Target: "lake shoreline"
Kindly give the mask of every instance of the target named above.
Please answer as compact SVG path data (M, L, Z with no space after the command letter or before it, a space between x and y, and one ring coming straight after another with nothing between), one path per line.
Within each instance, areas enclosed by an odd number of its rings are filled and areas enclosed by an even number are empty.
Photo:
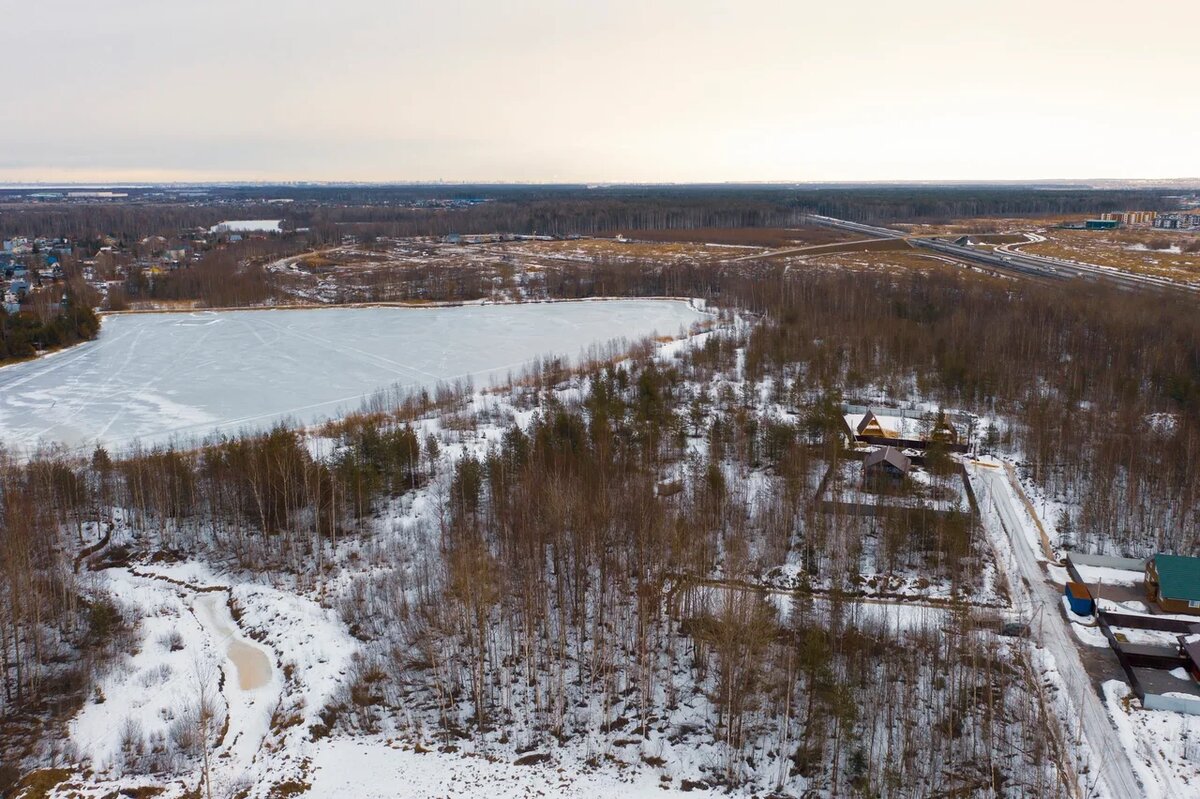
M699 312L709 314L715 313L708 307L707 301L701 298L669 295L637 296L606 295L594 297L570 298L556 298L529 300L497 300L485 299L465 301L431 301L427 302L397 301L370 301L332 304L324 303L294 303L275 305L253 305L243 306L146 309L104 310L95 311L98 317L155 314L179 314L285 310L307 310L361 308L436 309L468 307L510 306L629 301L665 301L684 302Z

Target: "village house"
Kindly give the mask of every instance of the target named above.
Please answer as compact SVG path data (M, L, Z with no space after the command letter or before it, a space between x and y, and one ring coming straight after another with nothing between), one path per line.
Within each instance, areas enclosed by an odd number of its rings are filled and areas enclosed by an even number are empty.
M1165 554L1160 553L1152 557L1145 564L1145 589L1147 599L1156 604L1165 612L1187 614L1200 616L1200 558Z
M934 442L953 452L965 452L969 448L963 442L957 429L949 420L946 412L940 411L935 421L931 420L927 414L915 415L910 411L895 409L881 409L867 408L861 415L848 413L843 416L850 446L854 443L896 447L902 449L925 450Z
M873 410L868 409L856 427L856 433L860 436L876 436L886 438L898 438L898 432L891 428L884 428L878 417Z
M878 488L893 488L902 486L912 467L910 459L899 450L892 447L886 447L872 451L863 461L863 485Z

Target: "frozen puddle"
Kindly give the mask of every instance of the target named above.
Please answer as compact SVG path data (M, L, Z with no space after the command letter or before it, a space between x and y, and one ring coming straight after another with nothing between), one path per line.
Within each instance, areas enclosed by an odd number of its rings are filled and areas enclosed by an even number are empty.
M271 661L261 648L242 639L235 629L225 601L225 592L208 592L196 599L196 612L202 623L214 636L218 642L226 642L226 656L233 663L238 675L238 687L243 691L251 691L267 685L271 677Z

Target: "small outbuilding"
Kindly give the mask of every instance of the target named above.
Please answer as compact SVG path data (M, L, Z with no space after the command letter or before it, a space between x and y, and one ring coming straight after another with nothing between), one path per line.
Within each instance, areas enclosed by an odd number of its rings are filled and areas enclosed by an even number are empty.
M1072 612L1080 616L1091 616L1095 611L1095 602L1087 586L1083 583L1072 581L1066 584L1064 593L1067 598Z
M1156 604L1165 612L1187 614L1200 616L1200 558L1159 553L1152 557L1145 564L1145 587L1147 599Z

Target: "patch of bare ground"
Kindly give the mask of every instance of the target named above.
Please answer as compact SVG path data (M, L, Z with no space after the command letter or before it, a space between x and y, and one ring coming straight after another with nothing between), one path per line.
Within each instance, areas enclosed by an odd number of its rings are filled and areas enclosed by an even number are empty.
M854 252L836 253L817 256L800 256L786 262L789 269L838 270L899 274L903 273L928 275L953 273L963 276L969 275L972 281L1004 281L1008 279L969 268L965 265L933 254L914 249L879 252Z
M742 253L728 245L721 247L710 247L703 243L675 241L660 242L610 238L591 238L565 241L542 241L511 243L495 246L511 256L538 259L589 261L597 259L644 261L654 263L674 263L682 261L705 262L716 262Z
M834 243L852 239L855 235L831 228L812 226L793 228L710 228L651 230L632 231L626 234L626 238L642 241L659 242L685 242L724 245L778 248Z
M802 254L827 254L857 252L873 252L904 251L911 250L911 245L904 239L857 239L850 241L813 246L804 249Z
M915 236L956 236L970 234L974 236L981 236L989 234L1020 234L1026 231L1033 231L1069 222L1079 223L1088 217L1082 216L1056 216L1018 218L998 217L958 219L943 223L913 224L897 224L892 226Z
M1152 228L1124 228L1113 230L1094 231L1051 228L1040 232L1047 240L1022 246L1021 250L1028 253L1084 262L1176 280L1191 281L1200 280L1200 234L1182 231L1157 230Z

